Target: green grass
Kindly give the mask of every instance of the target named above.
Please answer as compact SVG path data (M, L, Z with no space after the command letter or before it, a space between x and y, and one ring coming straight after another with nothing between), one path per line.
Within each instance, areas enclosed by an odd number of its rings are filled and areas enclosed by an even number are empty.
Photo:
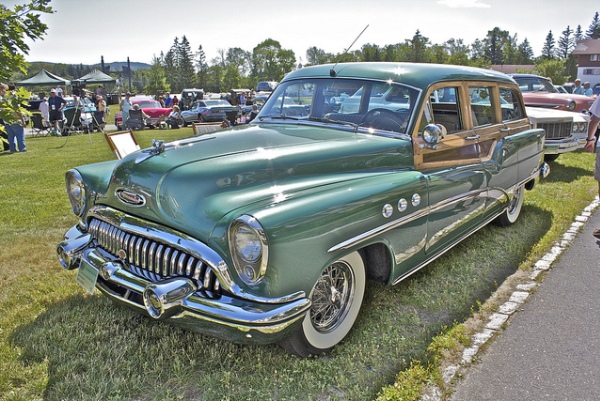
M387 386L395 382L406 397L419 392L416 384L427 372L420 369L407 371L408 366L428 366L432 348L440 347L438 334L466 319L510 275L520 268L525 269L552 246L597 192L597 184L592 178L593 155L582 153L563 155L552 165L553 171L548 180L526 194L526 202L519 222L508 228L487 226L425 269L395 287L369 283L364 307L355 328L346 340L331 353L317 358L301 359L287 353L277 346L242 346L188 332L157 322L114 304L99 294L91 296L75 283L75 272L62 270L57 260L55 250L65 231L76 222L64 191L64 172L74 166L112 159L107 143L100 134L70 137L27 138L28 153L14 154L0 153L0 384L0 400L365 400L374 399ZM168 140L191 134L189 129L137 132L136 137L142 146L149 146L152 138Z

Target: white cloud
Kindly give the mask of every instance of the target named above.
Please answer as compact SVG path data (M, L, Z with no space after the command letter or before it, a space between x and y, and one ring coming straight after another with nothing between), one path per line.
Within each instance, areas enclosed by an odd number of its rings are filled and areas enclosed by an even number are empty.
M487 8L492 7L488 4L483 3L479 0L438 0L438 4L447 6L451 8Z

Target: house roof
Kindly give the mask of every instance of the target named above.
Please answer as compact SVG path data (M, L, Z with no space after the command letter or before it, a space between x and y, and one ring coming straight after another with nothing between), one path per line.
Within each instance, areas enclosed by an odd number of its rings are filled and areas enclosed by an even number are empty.
M600 39L587 39L579 41L576 47L573 51L573 55L599 54L600 54Z
M497 71L507 74L522 73L533 73L535 70L535 65L531 64L532 65L517 65L501 64L496 65L492 65L490 69Z

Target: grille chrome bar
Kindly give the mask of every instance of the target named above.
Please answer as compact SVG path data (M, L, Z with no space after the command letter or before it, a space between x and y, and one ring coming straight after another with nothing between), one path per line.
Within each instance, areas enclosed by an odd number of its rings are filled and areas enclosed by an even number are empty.
M194 280L200 290L210 292L212 296L219 296L221 291L219 281L209 265L202 260L182 250L161 242L132 233L127 232L111 224L99 219L92 219L89 225L89 232L101 248L112 254L116 259L120 251L125 250L127 254L125 260L127 264L126 268L133 273L156 282L173 277L184 277Z
M568 138L571 134L572 126L572 122L565 122L561 123L543 123L538 125L539 128L543 128L546 132L546 139L561 139Z

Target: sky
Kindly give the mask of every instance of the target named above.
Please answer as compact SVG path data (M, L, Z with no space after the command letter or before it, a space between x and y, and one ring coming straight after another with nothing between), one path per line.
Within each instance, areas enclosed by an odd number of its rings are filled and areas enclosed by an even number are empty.
M223 51L236 47L250 52L265 39L272 39L280 43L282 48L292 50L300 62L306 62L306 50L314 46L327 52L337 54L347 49L362 31L351 50L359 50L364 43L382 46L399 43L412 38L417 30L433 44L441 44L450 38L461 39L468 46L476 39L484 39L489 31L496 27L516 35L520 44L526 37L536 56L540 55L547 35L551 29L556 41L568 25L574 31L579 24L585 33L595 13L600 10L600 3L596 0L579 0L575 2L560 0L301 0L294 1L268 0L171 0L101 0L52 0L50 4L56 13L42 15L41 20L49 26L43 40L29 41L30 51L24 58L30 62L38 61L71 64L99 64L103 55L105 63L129 61L151 64L154 57L167 52L177 38L181 39L185 35L195 53L201 45L209 63ZM30 0L0 0L0 4L10 9L16 4L26 4Z

